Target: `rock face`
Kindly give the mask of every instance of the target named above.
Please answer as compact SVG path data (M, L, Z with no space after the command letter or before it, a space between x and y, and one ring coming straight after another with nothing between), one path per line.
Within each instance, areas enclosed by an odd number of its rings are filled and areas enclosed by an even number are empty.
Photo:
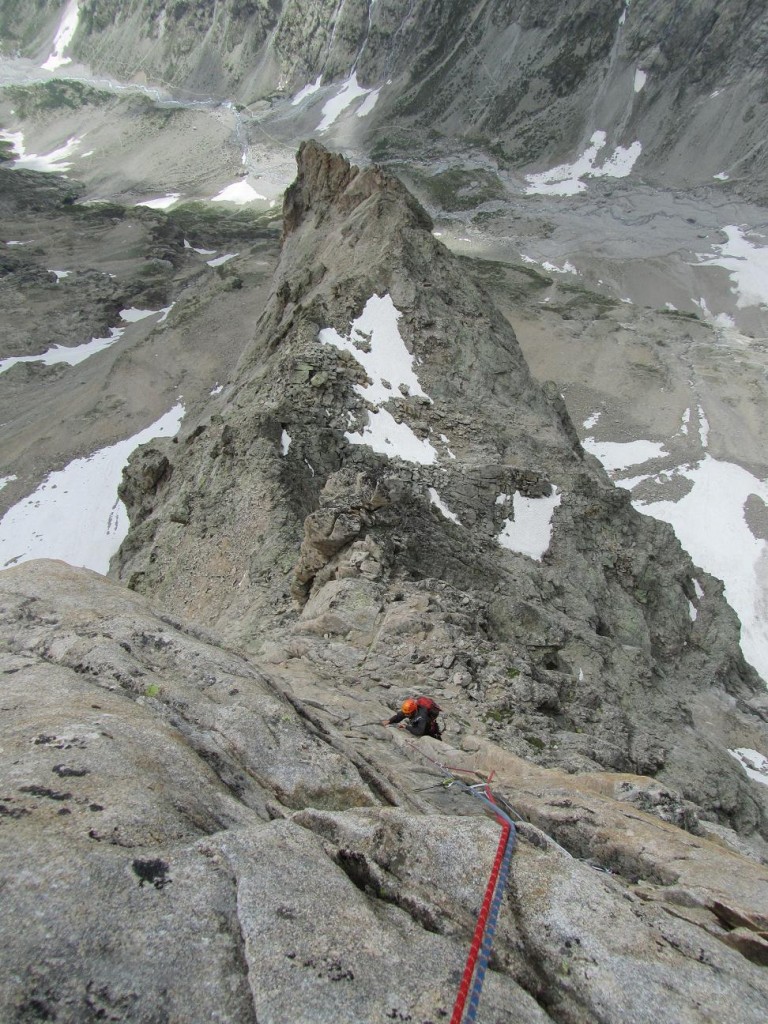
M764 788L749 783L728 747L759 747L765 735L765 698L758 678L740 657L736 621L717 582L694 568L667 526L640 516L580 446L556 388L537 386L528 371L510 327L430 231L429 218L396 180L375 167L362 172L310 142L299 153L297 180L286 195L284 244L273 292L231 386L178 443L160 442L142 450L129 467L121 489L134 525L114 565L115 575L135 590L155 596L176 615L214 627L251 654L265 650L284 679L300 677L305 665L352 693L383 686L434 691L449 704L458 723L471 723L519 755L573 772L605 768L654 776L695 804L703 818L760 840L766 833Z
M760 1024L768 1012L768 981L765 975L768 871L756 862L640 810L664 803L667 818L678 798L647 778L601 774L577 776L533 766L478 735L464 734L462 749L357 725L354 720L385 715L382 695L364 694L357 707L305 663L295 665L293 693L281 682L279 666L236 655L211 635L160 612L143 598L94 574L52 562L31 562L0 573L0 623L2 674L0 861L6 885L0 925L0 1017L11 1024L40 1020L206 1021L323 1022L445 1019L451 1009L499 833L471 798L430 784L436 757L466 770L470 782L495 769L494 791L524 816L481 1005L481 1019L520 1024L568 1021L703 1023L726 1001L732 1020Z
M281 3L189 0L175 4L133 0L116 10L110 0L83 0L72 50L82 61L122 77L166 83L195 97L235 97L245 104L261 103L317 83L334 95L353 74L362 87L382 90L374 114L346 130L378 143L378 156L435 151L443 139L453 148L457 137L481 146L504 164L552 166L583 152L596 129L609 134L607 154L642 139L641 173L667 183L706 183L724 167L738 166L740 186L765 199L766 165L761 141L767 128L762 80L768 45L765 9L760 0L698 0L682 3L671 0L584 0L554 7L543 0L502 0L472 4L459 0L285 0ZM24 6L8 2L0 6L0 28L10 44L42 59L49 53L61 7L49 3Z

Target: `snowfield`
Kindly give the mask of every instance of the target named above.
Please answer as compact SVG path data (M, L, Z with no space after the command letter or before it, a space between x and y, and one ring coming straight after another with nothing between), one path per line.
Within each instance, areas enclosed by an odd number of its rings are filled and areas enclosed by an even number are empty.
M586 191L587 185L582 179L586 177L608 177L619 178L629 176L642 151L641 143L637 140L628 147L617 146L611 155L598 167L598 154L605 148L607 139L606 132L599 130L592 134L589 145L573 163L559 165L547 171L526 175L527 186L525 190L525 194L556 195L565 196L574 195Z
M323 328L318 335L319 342L350 353L365 371L369 381L367 385L355 384L354 389L367 405L367 423L358 431L346 431L345 436L349 443L367 445L380 454L422 464L434 464L438 459L438 453L428 439L418 437L404 419L398 422L389 410L382 407L389 402L401 402L406 395L417 395L430 405L432 400L422 388L413 368L414 360L399 332L398 321L402 314L396 308L389 295L373 295L367 302L360 316L350 324L349 334L343 337L333 328Z
M0 521L0 569L36 558L60 559L74 566L89 568L101 574L107 574L110 560L127 534L129 525L126 508L116 495L123 471L132 452L141 445L157 437L176 435L184 414L184 407L180 402L157 421L135 435L83 458L75 459L62 470L51 473L35 491L12 507Z
M677 477L690 481L693 486L678 500L634 500L633 505L638 511L670 524L682 546L696 564L723 582L727 600L741 620L741 647L745 658L768 683L768 541L754 535L745 517L745 506L749 498L768 503L768 480L761 480L736 464L713 458L707 451L710 426L703 408L697 405L698 436L702 451L701 457L692 462L615 480L616 484L632 492L641 484L648 482L663 484ZM669 456L663 445L653 441L609 442L586 437L582 446L600 460L610 475ZM688 436L691 415L689 409L683 414L680 433ZM596 412L584 421L584 427L591 431L597 424L600 414ZM704 595L695 580L698 598Z

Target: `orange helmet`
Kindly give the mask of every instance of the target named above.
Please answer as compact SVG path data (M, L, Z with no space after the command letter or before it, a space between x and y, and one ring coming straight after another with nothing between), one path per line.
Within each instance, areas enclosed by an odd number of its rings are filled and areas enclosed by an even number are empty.
M401 707L401 712L405 715L410 715L414 713L417 709L417 702L411 698L407 698L403 703Z

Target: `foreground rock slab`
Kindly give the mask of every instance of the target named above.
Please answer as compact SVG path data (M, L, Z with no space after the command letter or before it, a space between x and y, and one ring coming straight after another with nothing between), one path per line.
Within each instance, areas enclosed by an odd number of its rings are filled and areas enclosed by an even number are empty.
M322 720L339 692L305 663L300 700L257 664L228 649L215 636L167 616L144 599L94 574L52 562L31 562L0 573L0 635L3 649L0 736L0 862L5 883L0 921L0 1018L13 1024L37 1020L234 1022L439 1021L449 1015L499 834L468 796L424 789L442 759L482 778L493 768L495 790L524 816L482 1005L483 1019L512 1024L712 1021L712 1006L728 1005L731 1019L757 1024L768 1015L768 976L759 964L762 925L768 917L768 869L643 811L627 799L653 787L653 779L593 774L581 778L536 767L481 737L465 736L465 750L425 740L416 745L393 731L376 742Z

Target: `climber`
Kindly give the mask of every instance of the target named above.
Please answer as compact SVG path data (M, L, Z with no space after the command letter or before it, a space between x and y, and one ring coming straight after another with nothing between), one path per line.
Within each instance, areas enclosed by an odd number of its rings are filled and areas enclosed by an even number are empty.
M384 726L398 724L401 729L407 729L413 736L420 737L426 735L438 740L442 739L441 730L437 723L437 718L441 710L434 700L428 697L421 696L417 698L408 698L401 704L401 710L387 720L380 723Z

